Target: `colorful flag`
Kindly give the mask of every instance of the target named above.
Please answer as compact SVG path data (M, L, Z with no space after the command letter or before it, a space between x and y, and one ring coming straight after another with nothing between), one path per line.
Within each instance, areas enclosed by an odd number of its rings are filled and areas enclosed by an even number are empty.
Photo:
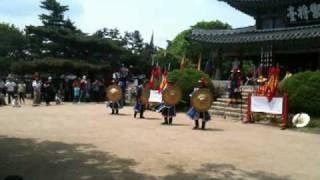
M161 85L160 83L159 89L159 93L161 93L167 86L167 73L163 73L162 78Z
M154 68L153 73L153 74L155 78L159 78L161 74L161 68L158 63L157 61L157 66Z

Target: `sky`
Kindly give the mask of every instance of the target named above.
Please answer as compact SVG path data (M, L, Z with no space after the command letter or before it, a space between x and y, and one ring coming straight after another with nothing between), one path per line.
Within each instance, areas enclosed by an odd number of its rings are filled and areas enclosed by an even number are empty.
M121 32L139 30L144 38L145 42L149 42L153 32L155 45L165 48L167 44L167 40L173 40L177 34L200 21L204 21L219 20L230 24L233 28L248 26L254 24L254 19L229 6L226 3L215 0L57 0L63 5L68 5L70 10L64 15L71 19L75 24L79 28L84 32L93 34L96 30L104 28L118 28ZM27 25L41 25L38 15L45 12L39 6L41 0L0 0L0 22L4 22L13 24L22 29Z

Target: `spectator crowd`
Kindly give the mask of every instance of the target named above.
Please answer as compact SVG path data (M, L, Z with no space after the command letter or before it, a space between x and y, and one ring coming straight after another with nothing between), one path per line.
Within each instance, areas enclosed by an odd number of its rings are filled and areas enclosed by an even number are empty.
M0 79L0 105L13 105L15 108L15 105L19 106L25 104L25 100L27 97L33 99L33 106L39 106L43 101L48 107L50 104L50 102L55 102L56 104L60 104L64 101L69 102L79 103L86 102L98 102L105 101L105 83L103 79L97 79L91 80L85 76L79 77L74 76L72 77L58 78L54 78L50 77L42 78L41 79L39 75L35 75L31 78L14 77L14 76L10 74L6 77Z

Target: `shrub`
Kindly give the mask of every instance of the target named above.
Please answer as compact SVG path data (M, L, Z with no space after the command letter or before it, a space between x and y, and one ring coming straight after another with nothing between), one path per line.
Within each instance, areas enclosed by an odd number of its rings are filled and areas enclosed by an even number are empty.
M313 72L307 71L308 72L299 73L294 75L285 81L282 87L281 86L281 91L288 92L288 104L290 113L296 113L305 112L311 115L315 116L319 116L320 114L320 92L319 94L320 86L320 71Z
M1 75L5 75L6 76L9 72L10 74L10 68L7 68L11 66L12 62L13 61L4 58L0 58L0 77Z
M178 107L180 110L181 108L186 109L188 106L189 108L190 96L189 96L193 91L194 87L197 87L198 85L198 80L201 78L205 78L209 83L209 87L212 91L213 93L213 85L211 80L208 75L201 71L199 71L195 69L185 69L183 70L175 70L169 73L168 78L169 80L173 82L182 89L183 97L182 96L182 101Z
M75 74L92 73L104 73L111 69L108 65L104 64L93 64L86 62L78 60L59 59L51 58L47 58L45 59L29 61L20 61L16 62L11 65L11 71L16 74L25 74L37 72L41 72L55 74L60 74L71 73Z

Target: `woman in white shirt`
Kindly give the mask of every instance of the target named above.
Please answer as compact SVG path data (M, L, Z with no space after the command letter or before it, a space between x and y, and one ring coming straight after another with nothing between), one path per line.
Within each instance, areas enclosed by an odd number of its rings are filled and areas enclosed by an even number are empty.
M40 80L38 79L37 79L33 81L32 85L33 89L33 94L34 92L33 97L34 95L33 102L33 106L39 106L41 103L41 88L42 84Z
M8 104L11 104L11 97L13 100L15 92L16 84L12 79L8 79L8 80L5 85L7 89L8 97Z
M25 103L26 89L26 85L24 81L20 81L18 84L18 89L19 101L21 105L22 103L22 101L24 105Z

